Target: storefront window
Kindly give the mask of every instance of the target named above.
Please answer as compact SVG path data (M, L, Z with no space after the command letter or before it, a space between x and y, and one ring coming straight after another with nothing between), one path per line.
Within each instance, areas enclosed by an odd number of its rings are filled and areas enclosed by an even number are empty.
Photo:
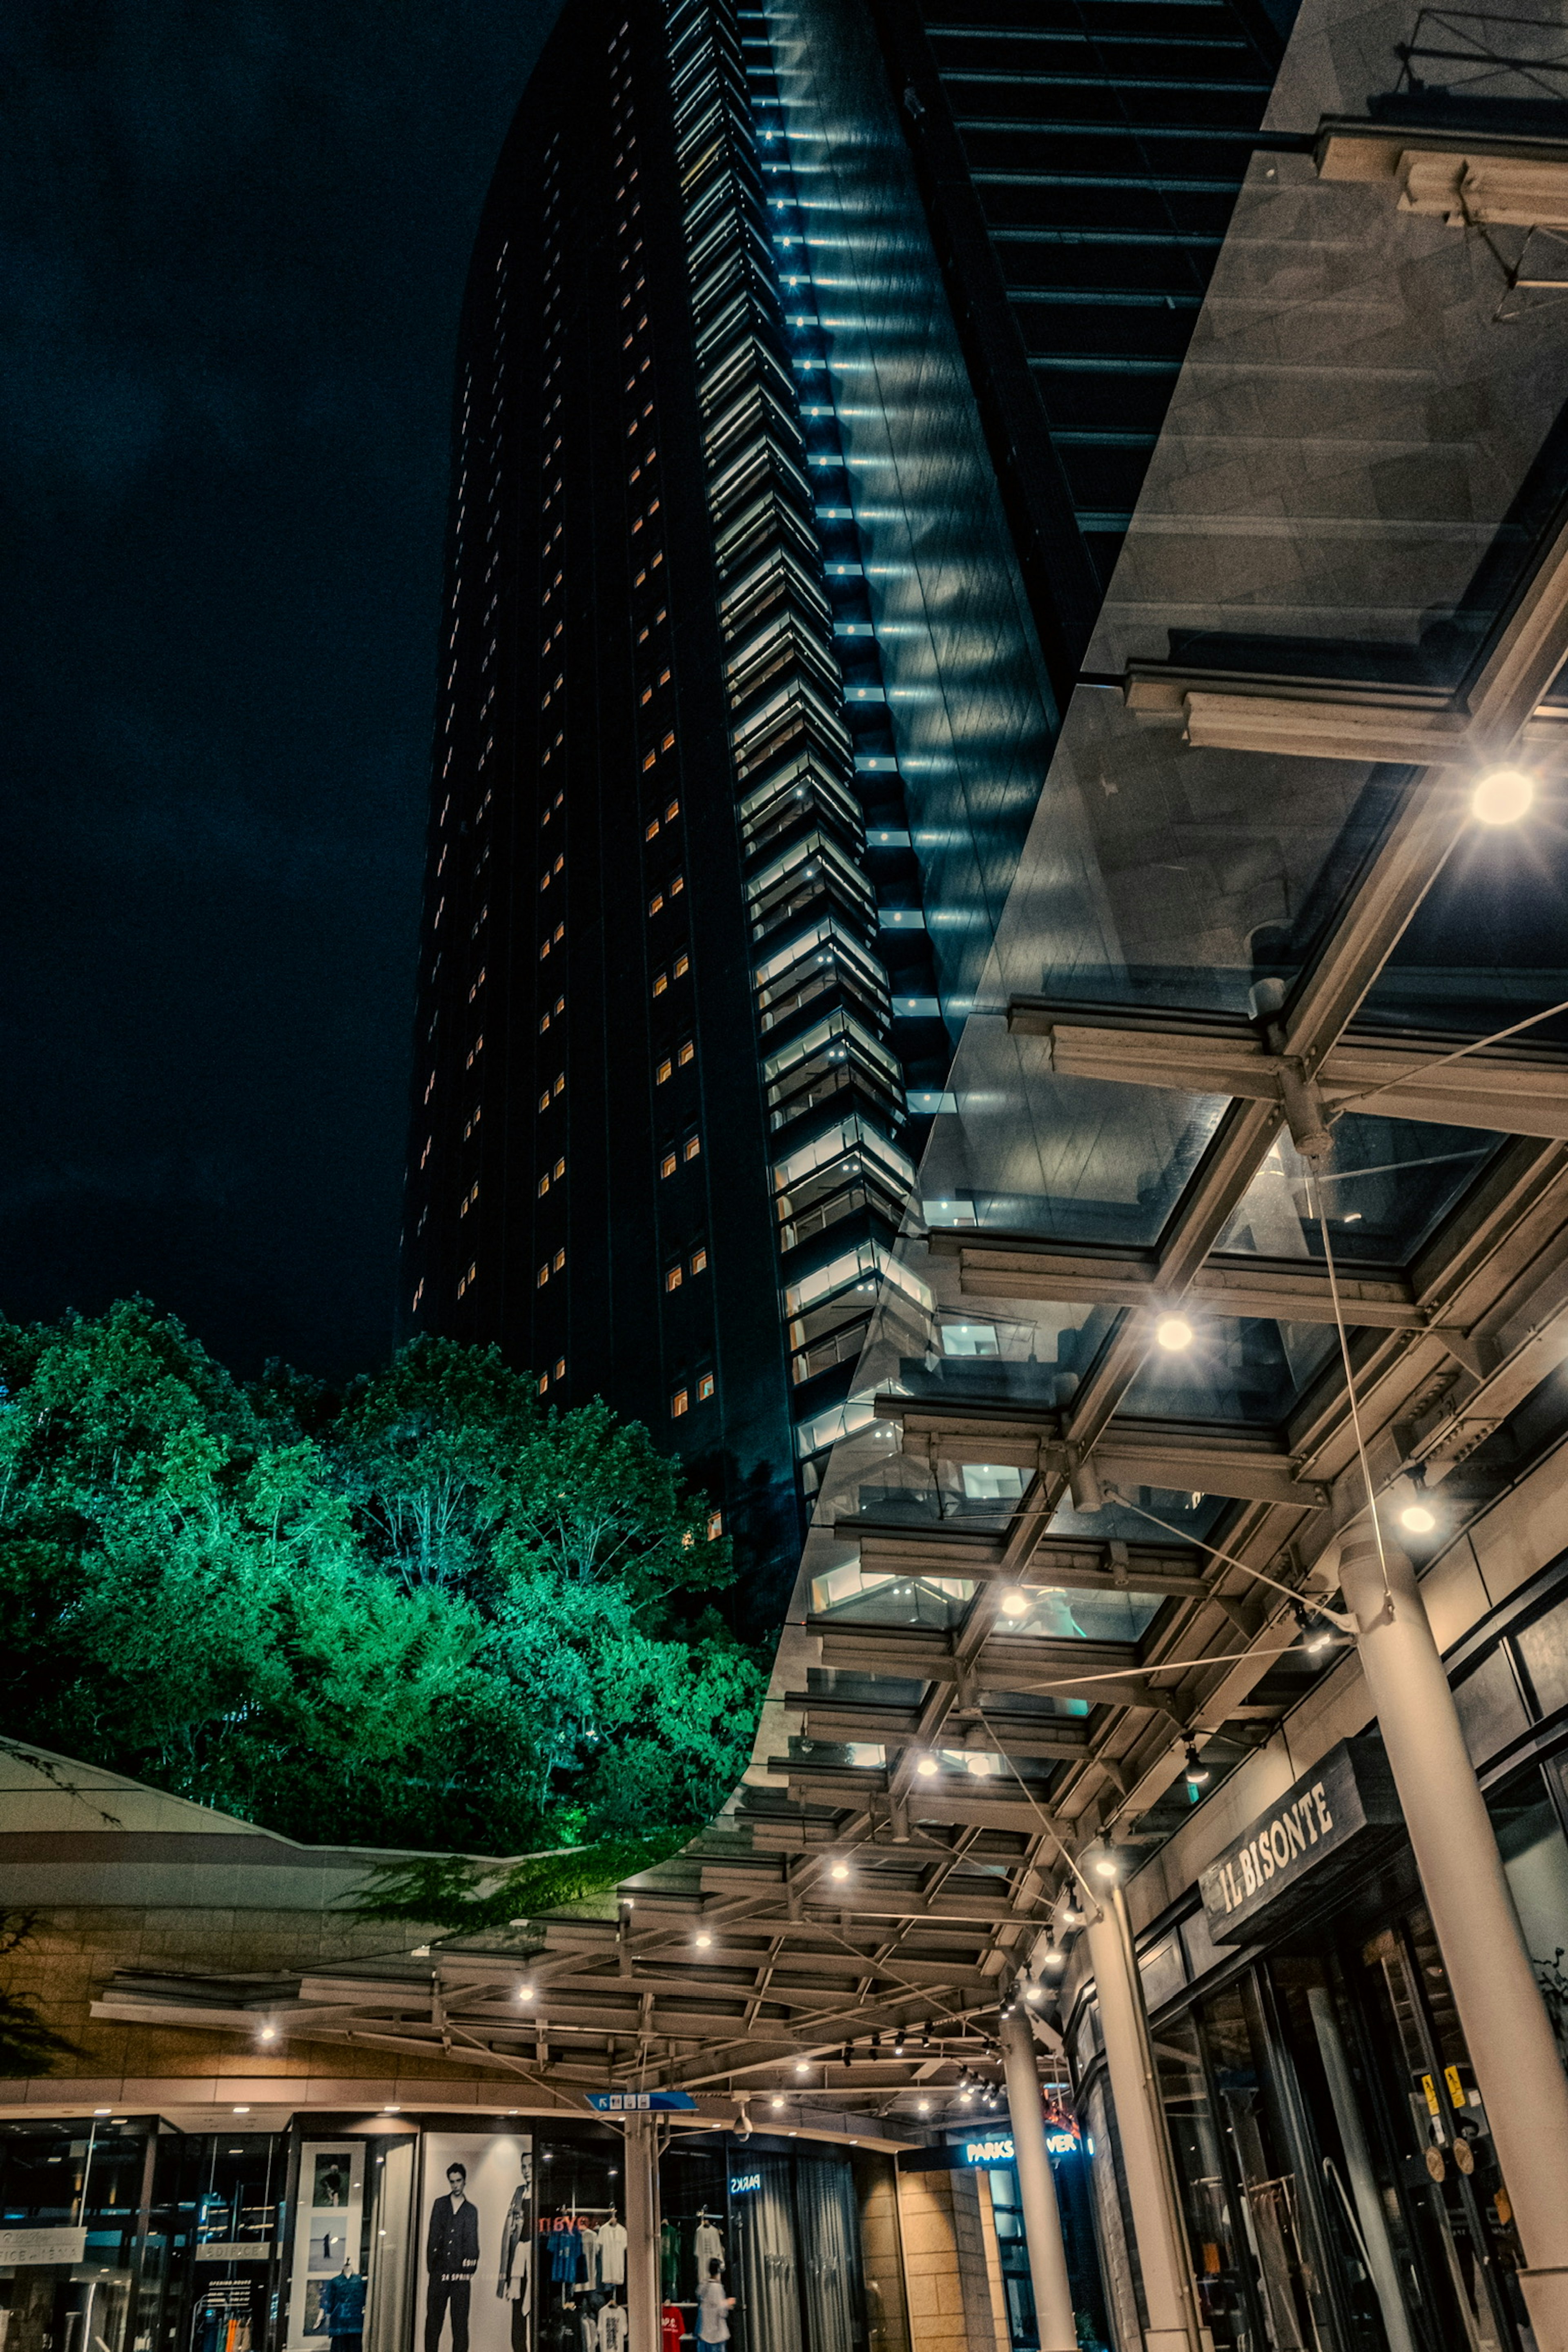
M92 2119L85 2122L6 2127L0 2135L0 2186L8 2259L1 2281L5 2352L126 2352L151 2126L138 2121Z

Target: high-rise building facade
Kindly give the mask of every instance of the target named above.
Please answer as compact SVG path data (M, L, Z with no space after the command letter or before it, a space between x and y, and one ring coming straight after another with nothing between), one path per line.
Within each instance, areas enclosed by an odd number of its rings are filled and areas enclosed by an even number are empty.
M684 1458L776 1602L845 1398L962 1022L973 1005L1115 536L1106 467L1137 469L1202 283L1212 221L1235 190L1199 138L1205 108L1232 154L1268 84L1237 0L1148 0L1146 37L1121 74L1123 1L1098 49L1076 31L1040 43L845 10L816 25L724 0L570 0L514 122L482 217L462 320L401 1301L406 1328L498 1342L553 1402L603 1395ZM1125 125L1050 197L1026 152L1095 78L1187 124L1179 165L1130 167ZM1086 355L1081 232L1058 225L1104 202L1112 264L1140 281L1110 297L1115 349ZM1065 272L1076 366L1059 392L1030 321ZM996 162L995 111L1006 104L1022 164ZM949 218L961 193L971 227L993 184L1002 192L967 244ZM1175 228L1139 226L1149 208L1186 201ZM1203 191L1179 201L1165 183L1202 167ZM1082 383L1085 368L1114 380L1121 405ZM980 89L969 55L1007 61Z

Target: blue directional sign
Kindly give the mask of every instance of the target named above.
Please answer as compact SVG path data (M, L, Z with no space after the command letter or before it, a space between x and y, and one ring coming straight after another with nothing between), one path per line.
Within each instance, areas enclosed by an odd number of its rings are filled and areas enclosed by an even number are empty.
M588 2104L600 2113L614 2114L642 2112L697 2112L696 2101L689 2094L679 2091L658 2090L596 2093L588 2095Z

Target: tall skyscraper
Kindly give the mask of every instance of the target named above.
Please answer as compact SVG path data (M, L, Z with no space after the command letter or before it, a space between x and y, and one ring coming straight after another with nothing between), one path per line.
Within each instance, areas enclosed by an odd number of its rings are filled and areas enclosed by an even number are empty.
M935 26L844 6L813 21L715 0L569 0L510 133L484 213L462 317L401 1303L409 1328L496 1342L563 1403L601 1394L687 1460L751 1569L758 1616L773 1614L799 1548L799 1507L832 1440L959 1027L980 997L997 921L1115 536L1203 281L1212 222L1227 203L1266 86L1240 0L1089 0L1107 29ZM1089 121L1063 173L1033 168L1058 113L1110 108L1121 128ZM1131 106L1185 125L1179 161L1125 121ZM1107 291L1082 257L1104 247L1132 285ZM1037 320L1060 297L1072 366ZM1103 205L1099 246L1074 226ZM1103 313L1111 350L1087 350Z

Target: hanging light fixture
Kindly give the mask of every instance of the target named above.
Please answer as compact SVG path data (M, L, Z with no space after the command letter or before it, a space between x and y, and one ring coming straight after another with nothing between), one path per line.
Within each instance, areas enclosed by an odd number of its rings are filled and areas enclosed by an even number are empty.
M1205 1786L1212 1777L1209 1768L1205 1764L1194 1739L1190 1738L1185 1741L1185 1777L1190 1789L1196 1790Z

